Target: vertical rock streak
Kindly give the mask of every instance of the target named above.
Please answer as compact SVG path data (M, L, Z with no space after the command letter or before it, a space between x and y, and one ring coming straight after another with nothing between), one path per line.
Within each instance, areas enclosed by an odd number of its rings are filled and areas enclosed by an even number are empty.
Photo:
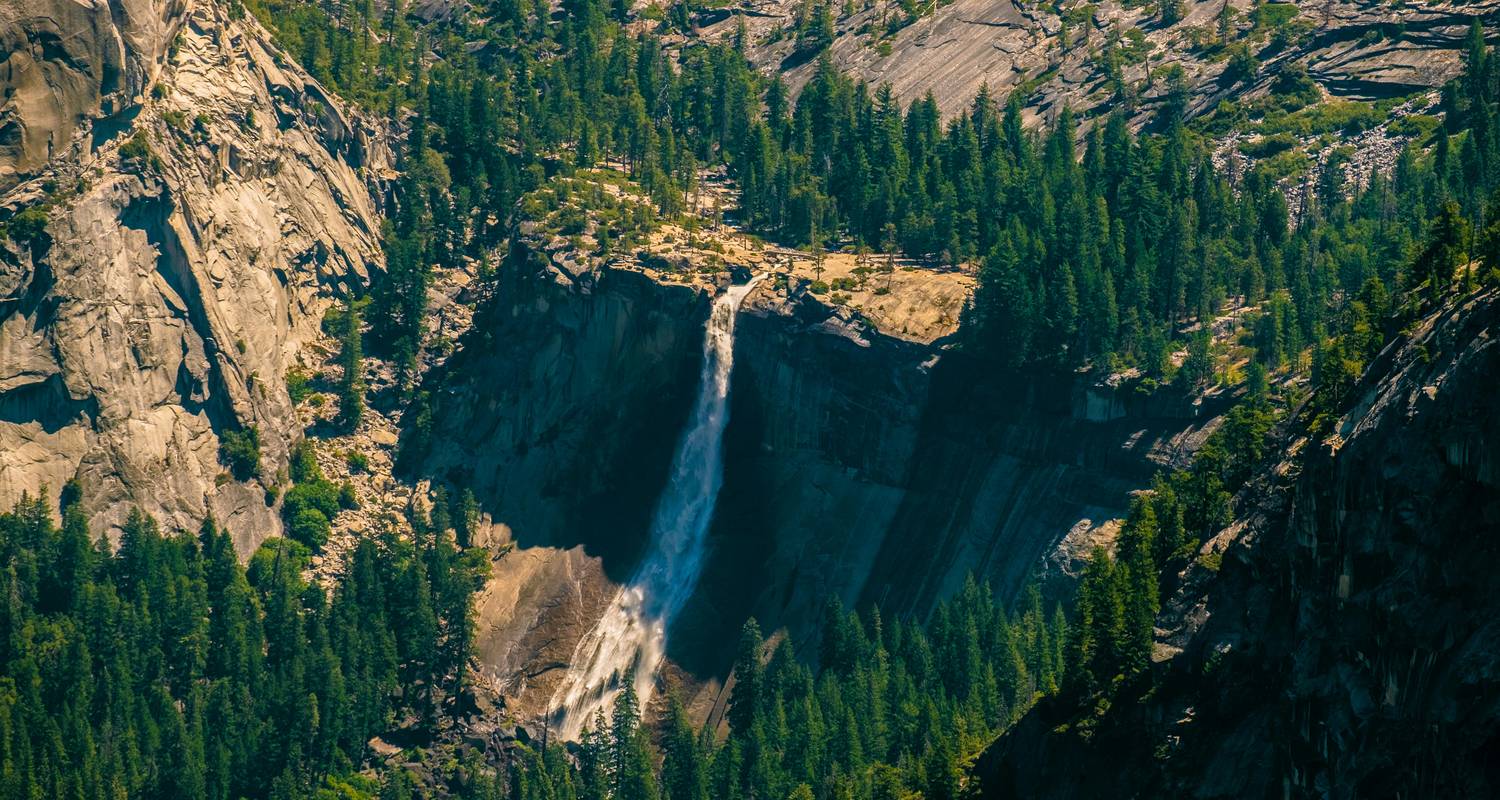
M705 555L705 540L722 480L721 442L728 419L727 401L733 360L734 325L739 304L758 281L758 277L742 286L731 286L715 300L706 325L698 395L687 428L676 450L669 480L658 503L652 525L650 549L630 582L620 589L597 624L576 646L568 673L550 703L560 735L575 739L598 709L607 708L621 690L626 676L633 670L635 689L642 705L649 699L656 671L663 659L667 626L695 590Z

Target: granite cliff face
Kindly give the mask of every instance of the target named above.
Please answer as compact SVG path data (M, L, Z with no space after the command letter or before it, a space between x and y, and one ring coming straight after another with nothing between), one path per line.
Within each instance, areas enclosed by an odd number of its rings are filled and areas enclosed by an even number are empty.
M330 296L364 283L381 263L374 187L388 168L389 154L381 133L355 118L277 50L253 20L230 20L216 4L98 3L98 13L124 27L101 31L98 17L35 16L26 31L49 19L66 45L113 53L89 73L72 50L37 45L30 73L10 72L12 81L58 75L96 88L108 117L89 124L91 89L56 95L77 117L77 148L34 170L0 198L0 218L41 208L47 228L26 242L12 236L0 251L0 504L76 478L94 526L109 531L138 503L169 527L194 528L208 511L230 528L242 553L281 528L267 488L276 484L290 443L300 435L283 379L300 344L310 337ZM245 483L229 478L219 456L222 435L254 426L260 432L262 477ZM7 106L11 131L19 124L27 144L51 122L19 99ZM42 150L0 153L0 178L26 173Z
M1495 666L1500 639L1492 571L1500 528L1500 469L1493 454L1500 429L1500 401L1493 389L1500 372L1500 296L1492 290L1456 301L1422 321L1372 363L1354 395L1358 400L1323 441L1293 441L1287 460L1264 475L1241 519L1204 546L1223 559L1217 574L1198 563L1184 575L1184 586L1159 617L1155 690L1145 695L1146 681L1125 688L1086 739L1059 726L1076 726L1077 710L1046 702L981 758L978 769L988 797L1186 796L1191 797L1490 797L1500 788L1500 713Z
M1297 24L1306 30L1285 47L1264 34L1250 45L1264 66L1259 77L1243 85L1223 78L1228 60L1192 42L1212 35L1225 0L1187 1L1182 20L1162 25L1151 3L1031 3L1014 0L958 0L931 5L931 13L904 27L879 46L873 34L881 22L904 14L894 2L855 3L856 14L837 20L835 38L826 51L837 66L876 85L889 82L903 104L932 93L944 115L963 111L984 84L999 98L1025 87L1025 109L1033 120L1050 119L1067 106L1085 118L1118 105L1100 50L1111 31L1140 30L1146 55L1123 60L1121 80L1141 90L1132 112L1138 124L1149 118L1166 94L1165 80L1150 81L1147 74L1173 64L1182 66L1191 92L1189 114L1211 110L1222 98L1263 94L1276 74L1287 65L1300 64L1332 96L1363 99L1396 96L1435 88L1458 73L1464 36L1474 16L1494 23L1500 16L1500 3L1487 1L1408 4L1361 0L1303 3ZM700 35L712 38L732 36L742 18L750 35L750 56L766 70L782 72L795 88L808 80L817 66L812 55L798 52L793 36L774 33L793 25L800 2L793 0L756 0L731 9L705 11L699 18ZM1236 31L1252 28L1250 0L1226 0L1237 14Z
M726 670L737 627L749 615L798 637L814 636L824 600L880 601L896 611L921 611L956 587L971 569L1011 596L1065 537L1101 535L1097 527L1121 514L1129 493L1197 440L1216 408L1094 385L1083 375L988 374L942 345L890 336L850 310L825 304L797 276L772 277L746 297L737 326L723 486L709 535L710 556L696 594L678 619L667 654L694 687ZM433 423L420 477L473 488L493 524L488 543L505 551L479 601L481 661L524 720L541 711L574 647L636 563L692 397L712 285L665 280L631 261L584 271L532 238L518 237L494 297L443 371L430 378ZM712 706L712 685L699 698L701 712Z
M73 156L89 149L81 139L92 119L118 117L137 107L163 67L169 46L181 25L187 2L182 0L15 0L0 7L0 128L0 190L11 187L21 176L46 164L53 156Z

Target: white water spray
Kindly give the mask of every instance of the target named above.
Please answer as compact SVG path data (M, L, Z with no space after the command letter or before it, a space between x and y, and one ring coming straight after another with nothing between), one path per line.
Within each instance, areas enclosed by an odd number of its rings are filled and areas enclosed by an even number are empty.
M721 442L728 419L727 401L733 358L733 334L738 307L760 276L743 285L730 287L714 301L706 326L698 395L685 433L676 450L669 480L660 498L652 524L650 549L632 579L621 588L594 628L576 646L567 675L549 703L558 732L564 739L575 739L598 711L611 705L632 667L636 692L642 707L649 700L656 672L664 656L667 626L693 593L703 565L706 536L722 480Z

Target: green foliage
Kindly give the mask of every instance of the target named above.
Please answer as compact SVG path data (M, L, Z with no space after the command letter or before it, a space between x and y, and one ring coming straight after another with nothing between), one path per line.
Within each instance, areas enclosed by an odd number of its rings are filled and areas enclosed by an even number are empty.
M351 303L345 309L338 321L340 328L340 349L339 360L342 370L339 386L339 422L348 432L356 429L363 418L365 385L362 343L362 319L358 309Z
M1390 121L1386 129L1393 135L1398 136L1413 137L1420 141L1424 141L1441 127L1441 118L1426 114L1407 114Z
M1259 70L1259 63L1250 47L1244 43L1237 43L1229 47L1228 51L1229 55L1221 79L1227 85L1235 85L1252 80ZM1225 7L1229 7L1226 2Z
M1235 407L1199 451L1190 467L1157 478L1152 490L1136 497L1119 535L1117 553L1113 556L1102 547L1094 549L1076 592L1068 646L1065 691L1087 705L1105 701L1122 683L1147 669L1153 644L1155 619L1169 579L1198 548L1203 539L1230 521L1234 494L1249 480L1255 468L1267 455L1268 434L1276 418L1264 403L1251 402ZM1217 555L1213 557L1213 569L1218 570Z
M146 129L140 128L119 148L119 156L124 160L149 160L154 157L151 150Z
M220 437L220 459L228 467L235 478L242 481L251 479L259 473L261 456L259 427L254 424L243 429L224 431Z
M285 379L289 398L294 405L300 404L313 393L312 382L312 377L298 367L292 367L286 372Z
M357 502L351 485L340 486L327 479L317 461L313 443L304 439L293 448L290 460L290 476L294 485L283 497L282 513L288 536L315 551L321 550L331 532L331 523L341 509L357 507Z
M46 206L32 206L16 214L0 228L0 235L22 244L30 244L41 238L44 234L49 221Z
M1452 284L1456 269L1468 262L1466 248L1470 240L1470 225L1457 201L1450 201L1444 204L1432 228L1427 245L1418 256L1409 275L1409 280L1413 288L1425 287L1429 298L1435 300L1445 294Z
M1262 132L1270 134L1284 133L1307 137L1330 133L1355 134L1371 129L1388 119L1388 108L1381 104L1344 100L1332 99L1310 105L1290 113L1274 110L1269 111L1258 127Z
M1263 137L1241 143L1239 149L1245 154L1253 158L1265 158L1288 150L1298 145L1299 141L1296 137L1288 133L1280 133Z
M78 504L66 509L60 529L42 502L25 497L0 518L0 594L8 598L0 615L0 772L0 793L7 797L374 798L379 782L354 774L365 759L368 740L404 718L429 726L440 691L460 690L472 616L472 594L489 562L435 541L419 545L389 537L361 541L329 594L302 581L310 554L297 542L272 537L241 567L229 537L208 519L196 535L166 533L138 509L124 523L116 552L94 546Z
M320 550L327 541L330 533L330 518L318 508L310 507L301 503L293 504L294 494L300 486L287 493L287 508L294 508L298 510L284 512L287 517L286 535L314 550Z
M1298 15L1299 9L1295 3L1287 2L1268 2L1259 4L1252 10L1252 18L1257 28L1275 28L1286 24Z

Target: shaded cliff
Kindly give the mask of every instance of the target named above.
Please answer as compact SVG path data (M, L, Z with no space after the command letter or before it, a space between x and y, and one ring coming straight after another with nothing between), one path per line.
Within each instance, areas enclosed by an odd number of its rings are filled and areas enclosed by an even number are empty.
M1157 665L1085 726L1065 701L1044 702L981 758L976 771L989 797L1491 797L1500 786L1500 693L1496 693L1497 602L1492 573L1500 530L1500 471L1493 456L1500 427L1500 399L1492 389L1500 373L1500 296L1493 290L1450 304L1416 325L1373 363L1353 394L1355 403L1324 441L1294 440L1285 461L1262 477L1242 518L1205 545L1205 553L1221 553L1222 567L1216 574L1201 559L1184 574L1184 585L1158 618Z
M0 503L77 479L93 527L109 531L138 503L169 527L193 528L210 511L231 531L242 554L281 528L271 489L281 482L289 444L301 435L283 380L300 343L312 337L329 296L362 284L381 262L376 204L370 190L390 159L380 133L360 122L276 50L254 20L231 21L218 5L200 2L137 52L127 38L126 58L148 61L172 41L170 59L128 80L130 105L114 122L98 121L79 155L60 156L0 198L0 217L41 214L46 226L25 239L12 235L0 250ZM232 479L219 454L225 434L254 428L260 433L259 477L249 482ZM158 76L150 92L135 83Z
M1192 447L1221 399L1197 407L1183 399L1094 385L1086 374L1001 374L963 361L945 347L886 335L849 307L829 305L796 276L777 272L747 297L737 327L723 485L712 525L705 573L669 640L669 658L697 679L724 674L737 627L752 613L771 629L786 626L797 638L812 635L828 596L920 614L974 570L1012 596L1064 537L1121 515L1130 490L1144 486L1158 466ZM429 377L431 430L425 429L420 475L473 489L493 522L486 542L506 551L480 601L480 659L523 717L539 712L575 645L634 566L694 389L712 280L657 274L633 256L591 268L537 237L521 235L513 244L495 293L444 370Z

